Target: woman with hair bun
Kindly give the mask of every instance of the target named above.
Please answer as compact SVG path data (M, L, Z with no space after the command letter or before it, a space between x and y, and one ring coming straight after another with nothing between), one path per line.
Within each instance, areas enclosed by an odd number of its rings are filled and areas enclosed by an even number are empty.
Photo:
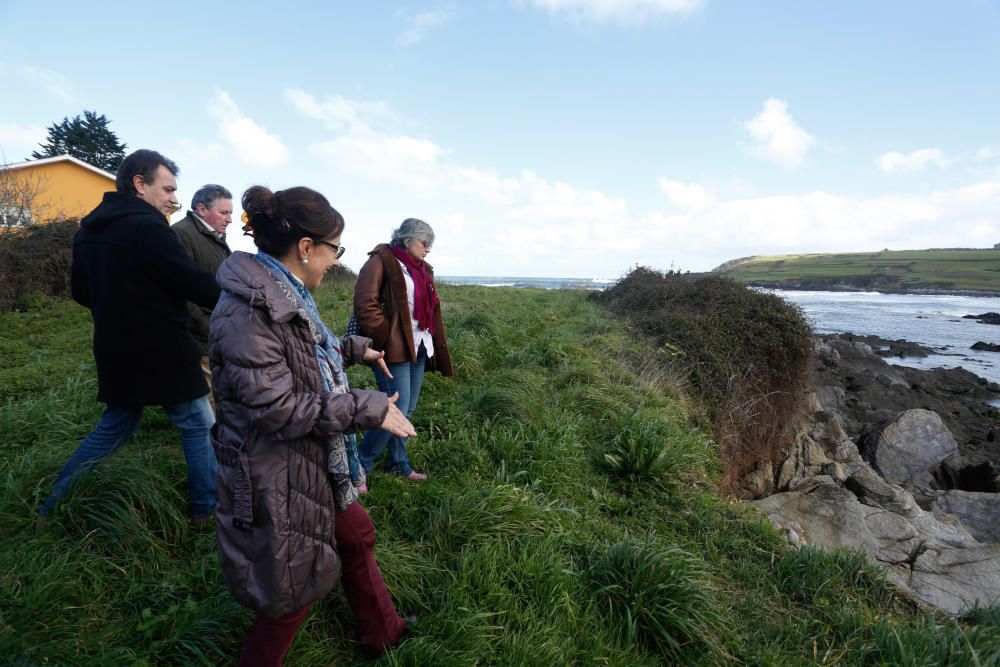
M341 580L367 654L377 656L398 642L410 625L394 608L374 556L375 530L368 515L357 499L359 479L351 478L350 451L343 434L358 428L379 428L401 437L415 435L412 425L386 393L349 389L343 365L362 361L388 373L382 353L372 349L370 340L356 335L339 339L322 321L310 291L318 288L327 270L339 265L344 220L322 194L301 186L276 192L254 185L243 194L245 229L253 237L259 253L234 252L221 266L216 277L223 292L211 321L209 351L218 417L212 440L219 460L217 520L218 546L224 581L240 603L258 612L240 656L240 665L281 665L311 603L325 596Z
M398 393L400 408L408 419L416 408L426 368L448 376L452 376L452 367L432 267L424 260L434 243L434 233L430 225L420 219L408 218L394 231L391 244L379 244L371 252L357 279L354 296L354 310L360 332L373 340L375 348L384 351L390 374L375 366L374 371L379 388L389 394ZM425 474L414 471L408 458L406 437L394 434L385 429L367 431L358 449L362 466L367 474L388 442L385 469L414 481L426 480Z

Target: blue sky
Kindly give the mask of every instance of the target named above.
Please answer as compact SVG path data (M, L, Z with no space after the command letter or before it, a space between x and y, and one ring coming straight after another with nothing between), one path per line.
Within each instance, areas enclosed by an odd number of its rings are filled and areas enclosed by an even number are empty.
M155 148L180 164L180 198L186 202L201 183L219 182L239 195L248 185L311 186L323 192L347 219L345 264L358 269L368 251L407 216L432 223L438 238L430 258L438 274L616 278L635 265L702 271L744 255L942 247L988 247L1000 241L1000 2L989 0L834 2L702 0L489 0L482 2L269 2L78 3L0 0L0 151L7 162L27 158L50 124L91 109L107 115L129 148ZM235 248L249 247L234 223L228 235Z

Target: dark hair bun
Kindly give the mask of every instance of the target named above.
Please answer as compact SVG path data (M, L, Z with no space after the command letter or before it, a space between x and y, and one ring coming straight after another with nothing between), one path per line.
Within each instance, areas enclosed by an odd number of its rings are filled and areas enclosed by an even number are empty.
M344 227L343 217L334 209L323 195L309 188L300 186L274 192L266 187L257 185L250 188L243 194L242 205L248 219L248 224L253 231L254 243L261 250L276 257L281 257L287 252L303 237L321 240L341 232Z
M250 224L257 230L263 229L271 224L274 211L274 193L264 186L256 185L246 190L242 198L242 207L249 219Z

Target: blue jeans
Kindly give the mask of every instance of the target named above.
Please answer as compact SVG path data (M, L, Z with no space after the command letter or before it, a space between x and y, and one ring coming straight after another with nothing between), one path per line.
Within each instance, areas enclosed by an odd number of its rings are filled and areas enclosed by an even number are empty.
M189 514L195 518L208 515L213 512L216 504L215 484L217 464L211 444L210 432L214 418L207 396L189 402L161 407L182 433L182 445L188 468ZM76 478L101 460L117 451L137 430L144 408L140 406L124 406L108 404L99 422L83 441L61 471L54 485L52 493L38 511L42 516L50 516L56 505Z
M373 367L375 378L379 388L390 396L398 391L399 395L396 405L409 420L416 407L423 380L426 361L426 349L422 343L418 350L416 362L387 363L387 367L394 378L388 378L378 366ZM366 433L358 448L360 462L367 473L371 470L375 461L388 444L385 466L385 470L406 476L413 472L406 450L407 438L395 436L381 429L373 429Z

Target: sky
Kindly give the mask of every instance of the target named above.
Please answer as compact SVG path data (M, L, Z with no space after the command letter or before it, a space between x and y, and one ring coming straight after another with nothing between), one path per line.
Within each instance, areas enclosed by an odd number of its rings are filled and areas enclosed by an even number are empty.
M47 126L91 109L105 115L128 149L152 148L177 161L182 204L204 183L222 183L238 198L249 185L314 187L346 217L344 263L357 271L372 248L409 216L427 221L437 235L429 260L438 276L523 276L615 279L637 266L703 272L731 259L753 255L992 246L1000 237L1000 0L841 0L837 2L702 0L484 0L480 2L268 2L74 3L43 0L0 0L0 162L23 161L44 139ZM227 238L234 249L253 249L234 221Z

